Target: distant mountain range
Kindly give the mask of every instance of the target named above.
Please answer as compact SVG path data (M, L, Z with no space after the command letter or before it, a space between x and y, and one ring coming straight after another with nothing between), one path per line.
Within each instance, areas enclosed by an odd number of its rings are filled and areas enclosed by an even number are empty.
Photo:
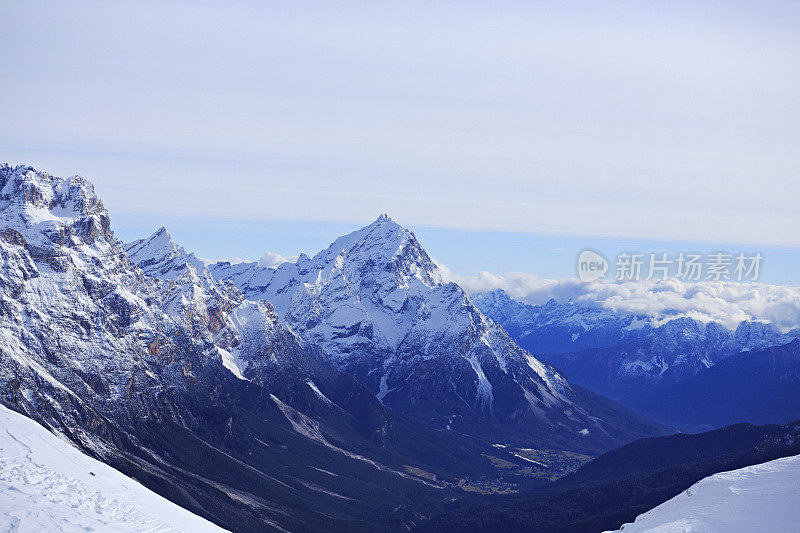
M617 346L583 350L565 354L546 355L542 356L562 370L576 382L600 393L625 401L634 399L655 385L667 385L679 382L703 372L731 355L756 348L762 348L790 342L794 337L781 334L768 324L752 322L742 322L735 331L729 330L716 323L702 323L689 318L680 318L656 328L649 334L633 341Z
M741 353L728 357L711 367L681 381L653 389L637 398L636 406L640 411L669 423L694 430L711 427L717 427L745 420L755 423L782 422L800 419L800 340L794 339L791 343Z
M652 332L652 317L616 311L598 306L588 306L570 301L559 303L552 299L543 305L530 305L514 299L501 289L475 294L472 299L476 306L487 316L504 327L520 346L534 354L552 354L619 345L644 336Z
M653 327L654 318L581 305L571 302L561 304L551 301L542 306L533 306L513 300L501 291L475 295L476 306L522 338L519 342L561 370L570 381L598 393L615 399L664 423L689 429L705 429L745 421L757 423L782 422L795 418L800 412L800 396L788 396L782 391L800 384L795 368L800 370L800 360L783 357L779 368L772 364L760 365L742 352L780 346L792 342L800 335L797 330L782 334L770 323L742 321L734 331L714 322L705 323L687 317L674 319L658 327ZM704 397L715 398L714 407L704 410L694 402ZM744 409L736 398L756 398L760 390L762 399ZM532 346L535 341L558 352L546 354ZM747 375L758 376L758 381L732 378ZM767 401L773 394L780 406ZM714 397L711 391L727 391ZM726 364L715 370L722 361Z

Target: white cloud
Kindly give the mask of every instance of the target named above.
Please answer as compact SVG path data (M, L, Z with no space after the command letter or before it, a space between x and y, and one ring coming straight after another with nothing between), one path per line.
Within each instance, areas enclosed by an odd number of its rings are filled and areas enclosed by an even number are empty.
M761 320L774 323L779 329L786 330L800 327L800 288L774 285L721 282L710 282L687 283L677 280L616 283L606 282L588 285L583 293L577 297L576 301L597 302L608 308L645 313L656 317L663 321L678 316L687 316L703 321L717 321L731 328L743 320Z
M199 259L207 266L220 262L228 262L232 264L236 264L252 262L251 260L244 259L237 257L219 257L214 259L204 258L200 257Z
M552 298L560 302L571 300L588 305L596 305L616 310L646 314L655 317L658 323L677 317L686 316L705 322L715 321L732 328L744 320L758 320L770 322L783 331L800 327L800 287L747 283L737 283L712 281L689 283L674 279L658 281L634 281L626 282L604 281L584 283L576 279L564 279L560 280L541 278L533 274L518 272L499 275L484 271L475 276L459 276L440 263L444 280L455 282L471 293L502 289L512 297L528 303L541 304Z
M267 251L258 261L259 266L273 268L285 262L296 262L299 256L285 256L272 252ZM232 264L249 263L255 262L253 260L236 257L219 257L214 259L200 258L207 266L222 261L228 262Z
M561 280L542 278L532 273L518 272L510 272L503 275L494 274L484 270L473 276L463 276L455 273L451 269L433 258L440 270L444 281L456 283L469 293L485 292L497 289L502 289L512 297L529 303L538 304L544 303L553 297L558 301L565 301L576 297L585 290L585 284L576 279L569 279Z
M276 267L281 264L287 262L295 262L298 260L298 256L283 256L279 254L272 252L267 251L259 260L259 264L264 267Z

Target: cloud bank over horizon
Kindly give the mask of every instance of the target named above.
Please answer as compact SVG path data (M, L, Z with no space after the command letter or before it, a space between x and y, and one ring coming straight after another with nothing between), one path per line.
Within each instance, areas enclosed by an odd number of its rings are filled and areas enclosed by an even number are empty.
M438 264L444 280L456 283L470 294L501 289L513 298L529 304L542 305L552 298L560 303L571 301L581 304L653 316L656 325L678 317L688 317L704 322L714 321L734 329L740 322L750 320L770 322L782 331L800 328L800 287L754 283L740 283L717 281L686 282L675 279L625 282L603 281L584 283L577 279L546 279L530 273L515 272L499 275L484 271L472 276L458 275L445 265Z

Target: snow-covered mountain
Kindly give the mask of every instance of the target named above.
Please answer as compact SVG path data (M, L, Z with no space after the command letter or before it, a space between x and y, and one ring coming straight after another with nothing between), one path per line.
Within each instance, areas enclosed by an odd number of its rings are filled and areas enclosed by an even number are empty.
M231 285L218 284L202 261L173 242L166 228L161 227L153 236L124 245L127 255L157 286L160 294L159 305L164 313L192 327L195 335L210 334L214 344L221 349L224 364L235 373L239 372L229 351L240 344L239 332L229 313L243 304L244 297Z
M164 312L185 323L195 334L208 336L220 355L222 364L235 376L281 392L279 406L283 408L286 404L301 409L309 407L307 399L316 399L323 405L336 405L332 415L347 414L346 421L359 419L358 411L369 412L378 433L385 429L386 409L353 378L332 368L328 356L318 347L304 340L284 325L267 301L248 301L231 282L216 280L204 262L174 242L166 229L162 227L151 236L125 245L129 257L151 278L162 294L161 305ZM361 396L354 411L342 408L351 404L353 393Z
M460 276L445 267L443 271L448 281L455 281L471 294L488 293L502 288L510 296L535 308L552 299L560 303L573 303L583 307L604 308L619 313L625 313L652 318L658 325L677 318L688 317L703 322L716 322L734 330L741 321L769 322L782 332L800 329L800 286L774 285L755 282L721 281L709 280L691 281L674 278L661 279L620 281L612 279L585 283L577 279L547 279L519 272L500 276L484 271L477 276Z
M729 354L760 347L775 345L800 335L796 329L784 334L773 324L762 321L740 321L734 328L712 321L702 321L687 317L681 317L663 321L658 317L612 309L599 304L591 305L574 301L558 302L552 299L543 305L532 305L513 299L501 289L489 292L479 293L472 296L474 303L484 314L503 326L521 346L535 354L557 354L622 345L650 335L662 335L666 342L672 342L681 331L694 338L707 331L710 343L719 343L715 351Z
M157 286L161 295L160 304L164 313L186 324L197 335L207 335L219 352L223 365L240 379L271 380L280 367L291 366L307 367L316 354L313 348L303 345L302 340L284 327L269 304L247 301L239 290L231 283L218 283L202 260L175 243L166 229L162 227L150 237L126 244L125 248L129 257ZM270 367L271 371L264 371L264 367Z
M514 299L501 289L488 292L472 295L473 302L484 314L503 326L521 346L535 354L565 353L584 349L618 345L649 334L653 330L652 317L614 310L600 306L591 306L571 301L560 303L551 298L545 305L530 305Z
M251 300L267 300L289 327L303 338L322 347L337 367L352 374L369 386L385 404L420 418L438 428L505 436L510 429L521 438L553 442L609 443L651 430L646 423L593 396L571 386L558 371L520 348L501 327L481 313L458 285L443 282L440 271L411 232L383 215L373 223L339 239L312 258L302 255L296 263L284 263L275 269L262 267L255 263L218 263L210 267L213 277L231 281Z
M238 530L311 529L342 522L408 524L424 505L444 497L443 486L454 478L492 476L493 466L480 454L482 448L453 434L435 432L386 408L357 380L326 365L324 355L283 326L266 302L247 302L233 285L216 283L191 255L172 247L164 235L130 248L147 270L138 268L112 233L109 218L90 183L80 177L58 178L26 166L0 166L0 402L70 439L76 446L193 512L221 524L235 524ZM425 493L430 499L414 500L408 496ZM167 260L147 262L163 252Z
M158 495L109 466L85 455L68 442L58 437L30 419L0 404L0 527L2 531L96 531L145 532L220 532L224 530Z
M189 435L201 422L190 406L201 388L196 385L207 376L223 377L220 357L208 336L194 336L180 320L163 312L160 286L130 262L121 244L112 235L108 215L90 183L79 177L58 178L26 166L0 166L0 351L0 401L71 439L84 451L159 487L171 487L173 500L219 520L219 508L202 510L203 490L201 482L181 494L178 486L190 487L188 478L172 471L165 444L182 431Z
M797 504L800 499L800 456L792 456L727 472L715 474L701 480L685 491L655 508L637 517L635 522L623 525L619 532L682 533L773 531L785 531L800 523L800 508Z

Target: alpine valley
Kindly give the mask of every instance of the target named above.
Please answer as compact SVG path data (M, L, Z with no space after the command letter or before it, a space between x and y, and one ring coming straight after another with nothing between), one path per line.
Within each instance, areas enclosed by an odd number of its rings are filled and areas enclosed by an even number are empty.
M0 458L3 489L44 498L41 510L9 512L0 505L0 523L24 530L68 528L81 521L75 509L92 508L91 523L128 531L171 522L168 500L197 516L186 522L238 531L388 531L464 526L455 508L483 508L493 495L504 495L502 502L523 501L538 514L548 507L532 491L581 487L620 482L619 464L638 464L636 481L625 489L624 514L572 517L613 528L674 496L687 484L732 465L738 468L796 453L797 426L742 427L685 440L688 452L710 449L721 438L738 460L716 451L676 482L660 483L655 497L630 496L648 481L647 458L660 449L674 451L674 427L716 427L735 422L788 422L797 417L798 335L761 322L743 322L736 330L683 317L659 326L651 317L564 302L529 307L500 292L470 296L457 284L448 282L412 232L383 215L369 225L339 238L322 252L271 268L255 263L206 262L176 243L165 228L127 244L115 238L108 214L91 183L78 176L59 178L27 166L1 165L0 170L0 402L11 427L2 445L16 455ZM715 399L726 396L722 381L750 391L751 409L727 410L717 402L699 414L691 406L699 390L712 391ZM151 511L101 496L120 473L141 483L149 491L124 486L140 502L159 502ZM72 511L62 517L58 510L72 486L81 488ZM684 455L665 455L664 470L686 462ZM96 461L105 463L100 476L82 472ZM25 415L44 428L34 433L18 416ZM750 453L744 441L768 451ZM677 393L688 401L666 403ZM778 410L775 397L790 403ZM757 377L755 391L745 376Z

